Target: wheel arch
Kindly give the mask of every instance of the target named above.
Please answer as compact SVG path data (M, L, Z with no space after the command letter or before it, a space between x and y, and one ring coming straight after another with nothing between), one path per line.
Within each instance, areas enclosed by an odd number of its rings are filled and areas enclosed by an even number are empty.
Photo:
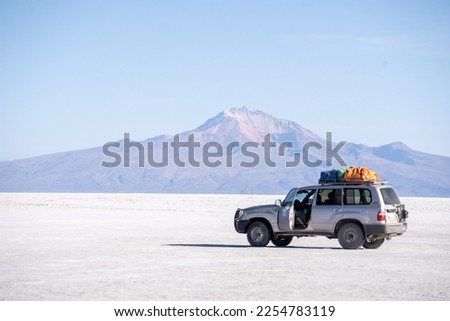
M347 223L355 223L360 226L365 236L367 237L366 231L363 224L359 221L360 220L349 218L345 218L347 219L343 219L337 222L335 226L333 235L336 237L341 226Z
M255 218L250 219L247 225L246 230L245 232L247 233L250 225L255 222L259 222L264 223L267 227L269 231L270 232L272 237L273 237L274 232L270 223L266 218L259 217L255 217Z

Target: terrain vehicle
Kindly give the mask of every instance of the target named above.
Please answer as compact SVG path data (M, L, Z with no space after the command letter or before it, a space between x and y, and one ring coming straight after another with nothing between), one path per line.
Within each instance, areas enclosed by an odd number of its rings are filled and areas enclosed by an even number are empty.
M375 249L380 247L386 239L390 239L394 236L402 235L407 229L406 219L408 214L393 188L386 182L334 182L291 189L283 201L277 199L274 205L263 205L246 208L238 208L234 217L234 225L237 233L246 233L248 241L251 246L264 247L271 241L275 246L288 246L294 237L323 236L330 238L337 238L341 246L346 249L356 249L362 246L368 249Z

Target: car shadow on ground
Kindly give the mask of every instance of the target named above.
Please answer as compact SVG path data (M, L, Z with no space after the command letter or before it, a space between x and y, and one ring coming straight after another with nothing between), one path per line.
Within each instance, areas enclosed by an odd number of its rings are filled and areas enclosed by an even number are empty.
M251 246L249 245L222 244L194 243L173 243L171 244L162 244L162 246L179 247L190 247L211 248L251 248ZM343 248L339 247L325 247L313 246L309 247L305 246L296 246L278 247L269 245L265 248L289 249L297 249L320 250L344 250Z

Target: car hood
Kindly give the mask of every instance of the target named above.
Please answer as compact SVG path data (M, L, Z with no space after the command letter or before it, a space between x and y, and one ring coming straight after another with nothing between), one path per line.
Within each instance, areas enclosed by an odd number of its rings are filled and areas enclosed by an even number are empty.
M258 212L273 212L278 210L279 206L272 204L268 204L266 205L259 205L245 208L241 209L247 213Z

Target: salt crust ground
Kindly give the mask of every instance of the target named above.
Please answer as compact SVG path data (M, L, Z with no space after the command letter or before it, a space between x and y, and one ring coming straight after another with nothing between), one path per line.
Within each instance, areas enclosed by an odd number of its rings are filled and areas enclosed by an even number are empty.
M402 198L410 212L409 229L404 235L387 242L378 250L342 250L337 241L322 237L295 239L288 248L249 248L245 235L234 232L233 219L235 208L272 202L279 196L155 194L0 194L0 300L271 300L450 300L450 199L426 198Z

